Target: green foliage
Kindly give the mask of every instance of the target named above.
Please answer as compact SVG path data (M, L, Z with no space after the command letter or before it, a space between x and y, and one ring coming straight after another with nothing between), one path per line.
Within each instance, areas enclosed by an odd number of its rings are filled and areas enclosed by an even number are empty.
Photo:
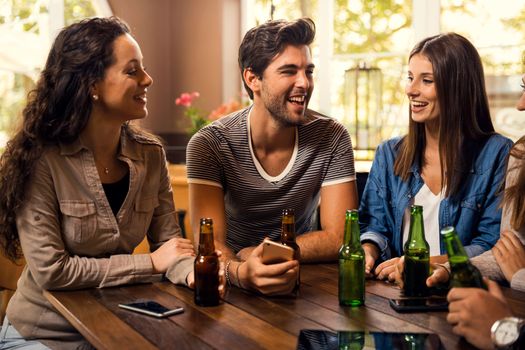
M11 0L11 13L7 15L0 16L0 24L10 23L15 19L21 20L25 20L29 18L35 7L38 2L35 0ZM23 27L25 31L33 31L38 34L38 24L35 19L24 23ZM39 13L47 13L47 9L45 7L41 6L38 10Z
M96 13L91 1L89 0L64 0L64 18L66 26L78 21L84 18L96 16Z
M257 12L255 22L257 26L269 20L273 17L274 20L282 19L291 20L303 17L309 17L315 20L315 12L317 8L317 0L256 0L256 3L260 12Z
M26 103L26 98L29 91L34 88L35 83L30 76L9 72L0 72L0 139L6 135L10 135L15 128L17 122L21 120L22 115L22 111ZM23 21L23 29L38 34L40 30L38 20L38 15L47 15L49 11L47 7L48 2L44 2L37 8L38 0L1 0L9 3L5 6L10 6L11 12L7 14L0 15L0 25ZM87 17L91 17L96 15L95 10L90 0L64 0L64 15L65 25L68 25Z
M391 51L393 46L392 37L395 33L411 25L411 0L375 0L371 1L367 0L353 0L351 7L348 0L336 0L334 12L336 14L334 20L334 54L351 54L369 52L382 52Z
M525 23L525 5L521 10L516 16L505 19L502 20L503 25L508 28L513 29L515 30L517 35L521 36L521 38L520 42L524 42L525 40L525 32L523 29L523 23Z

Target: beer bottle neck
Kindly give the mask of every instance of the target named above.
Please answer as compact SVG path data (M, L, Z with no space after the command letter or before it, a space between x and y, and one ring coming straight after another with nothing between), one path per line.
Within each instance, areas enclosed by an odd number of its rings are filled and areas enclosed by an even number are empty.
M296 237L295 230L295 220L293 216L283 216L282 219L281 240L283 242L295 242Z
M344 243L344 245L348 245L355 246L360 245L360 233L359 224L357 219L347 217L345 224Z
M444 241L448 256L449 262L452 266L456 264L467 263L469 260L468 256L458 236L455 232L451 232L444 236Z
M423 218L421 212L412 213L411 217L409 235L407 243L418 246L423 246L428 245L425 238Z
M201 255L209 255L213 254L215 250L214 243L213 232L205 232L201 229L199 236L198 254Z

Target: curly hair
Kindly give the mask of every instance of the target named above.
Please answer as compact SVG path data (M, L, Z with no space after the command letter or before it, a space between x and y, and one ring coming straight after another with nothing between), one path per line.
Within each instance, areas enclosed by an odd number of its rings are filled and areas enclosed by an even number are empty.
M28 102L23 111L23 119L21 127L7 144L4 152L0 158L0 241L0 245L6 257L14 261L22 255L16 223L16 213L23 203L27 184L29 182L34 165L41 155L45 146L58 144L60 142L68 143L76 139L87 124L92 108L90 93L92 85L103 79L106 69L114 63L113 42L122 35L129 34L130 30L126 23L115 17L110 18L93 18L84 20L64 28L57 36L48 55L46 63L34 90L28 94Z
M240 71L242 76L245 69L251 69L257 76L262 77L264 71L275 56L283 51L287 45L309 45L314 41L316 31L314 22L308 18L301 18L290 22L282 20L272 20L251 29L246 33L239 48L238 60ZM250 98L253 99L253 92L247 85L243 77L243 84Z

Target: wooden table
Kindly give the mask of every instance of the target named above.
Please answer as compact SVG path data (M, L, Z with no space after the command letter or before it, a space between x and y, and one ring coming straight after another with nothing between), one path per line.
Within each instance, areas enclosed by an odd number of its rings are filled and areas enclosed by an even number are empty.
M193 303L193 290L166 282L101 289L94 289L64 292L46 292L46 297L73 325L89 341L98 349L265 349L296 349L297 339L301 329L354 330L437 333L446 349L470 349L470 345L455 335L446 321L446 312L399 314L388 305L388 298L400 297L400 289L390 284L379 281L366 281L366 306L354 308L339 306L337 295L337 265L333 264L302 265L300 295L296 298L263 297L234 287L229 290L224 303L216 307L198 307ZM157 319L120 309L116 305L140 299L154 299L168 307L183 306L186 312L166 319ZM505 288L504 292L511 305L518 315L525 316L525 294Z

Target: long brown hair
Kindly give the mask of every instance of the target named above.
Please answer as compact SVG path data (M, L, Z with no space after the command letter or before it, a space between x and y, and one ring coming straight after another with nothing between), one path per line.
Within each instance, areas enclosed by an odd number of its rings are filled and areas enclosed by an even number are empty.
M445 196L453 198L460 193L464 181L484 143L495 131L491 120L485 86L483 68L479 54L473 45L463 36L453 33L435 35L425 39L418 43L410 53L409 59L418 54L424 55L432 64L433 73L440 113L439 118L439 148L441 168L442 188L446 186ZM424 124L414 122L409 111L410 116L408 133L399 144L399 152L394 165L394 173L399 176L405 181L409 179L411 168L415 164L421 168L425 166L424 152L426 144L425 128Z
M507 172L512 171L517 171L517 177L514 184L505 188L503 203L502 204L509 207L511 209L512 213L510 220L511 227L516 230L525 227L525 135L519 139L511 150L509 157L513 157L521 161L513 168L507 169Z
M27 184L30 180L32 171L45 146L72 141L78 137L87 124L92 108L90 93L92 85L103 78L106 70L114 61L113 52L113 42L120 36L130 32L128 26L116 17L110 18L93 18L73 24L63 29L56 38L48 56L45 67L34 90L29 93L28 102L23 112L22 127L7 144L4 152L0 158L0 222L0 245L5 255L13 261L21 256L20 242L16 225L16 213L23 203Z

